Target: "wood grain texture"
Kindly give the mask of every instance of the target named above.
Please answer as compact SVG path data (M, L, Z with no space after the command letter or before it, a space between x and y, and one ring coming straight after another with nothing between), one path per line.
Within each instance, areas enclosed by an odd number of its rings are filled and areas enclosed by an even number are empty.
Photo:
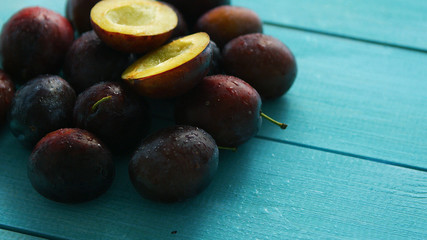
M354 1L350 0L319 0L315 1L307 0L263 0L261 6L258 0L232 0L233 5L244 6L255 10L265 22L280 24L293 28L297 28L312 31L317 31L325 33L364 40L384 43L427 51L427 13L427 1L387 0L377 0L373 1L365 0Z
M424 211L427 201L427 173L288 145L255 139L235 152L222 151L219 171L208 189L198 196L183 203L171 204L159 204L145 200L136 193L127 176L127 157L117 160L117 176L111 189L97 200L81 204L69 205L56 203L43 198L32 189L26 175L26 158L29 153L17 147L17 141L4 132L0 139L2 167L0 175L0 223L29 231L42 232L48 236L69 239L269 239L292 239L299 238L322 239L409 239L427 239L427 216ZM7 149L15 150L4 158Z

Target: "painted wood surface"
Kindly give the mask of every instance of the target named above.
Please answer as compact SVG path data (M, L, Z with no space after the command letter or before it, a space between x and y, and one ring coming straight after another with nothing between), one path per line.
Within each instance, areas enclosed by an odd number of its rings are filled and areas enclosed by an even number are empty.
M290 92L278 100L264 102L263 110L276 118L288 122L289 128L283 132L266 121L257 136L234 152L221 151L219 171L211 185L202 194L185 202L173 204L160 204L145 200L136 193L129 181L126 162L130 156L116 158L117 176L110 190L96 200L81 204L60 204L45 199L33 190L26 175L26 163L30 152L22 147L5 126L0 132L0 239L31 239L39 237L54 239L324 239L427 239L427 111L425 107L427 84L425 80L427 55L415 48L423 48L425 43L415 37L415 29L420 33L418 37L423 38L423 22L415 23L425 5L424 1L415 1L405 4L396 0L384 2L380 1L329 1L328 6L322 1L248 1L233 0L234 4L247 6L258 12L266 23L265 32L278 38L289 46L297 58L299 69L298 77ZM41 5L62 13L66 1L34 0L20 0L4 4L0 10L0 24L4 23L14 12L25 6ZM173 124L171 103L166 101L151 101L155 117L152 131ZM391 32L391 25L401 21L400 32ZM288 14L284 14L283 6L287 6Z
M303 238L320 239L366 238L421 239L427 236L427 215L425 214L427 175L423 172L339 155L255 138L235 152L221 152L221 161L217 175L207 190L195 198L182 203L172 204L159 204L142 199L133 188L128 179L126 158L117 160L117 176L111 189L98 199L87 203L72 205L61 204L49 201L36 193L29 184L26 174L26 159L29 153L23 150L14 152L2 159L2 166L8 166L7 171L3 170L0 175L1 206L5 210L0 217L0 223L28 231L48 233L50 237L70 239L288 239ZM1 147L18 149L16 140L7 136L9 132L3 132Z
M427 15L427 1L387 0L357 0L359 1L348 0L263 0L261 5L259 0L233 0L233 5L244 6L253 9L258 13L265 22L282 25L286 27L309 31L319 32L336 36L355 39L383 44L389 44L398 47L427 51Z

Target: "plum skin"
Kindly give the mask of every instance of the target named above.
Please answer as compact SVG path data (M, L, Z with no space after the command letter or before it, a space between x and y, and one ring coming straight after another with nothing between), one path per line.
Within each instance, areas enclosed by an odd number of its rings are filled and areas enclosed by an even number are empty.
M232 75L240 78L247 82L256 89L263 99L275 99L285 94L290 89L294 82L297 74L297 65L296 60L290 49L282 42L278 39L272 36L259 33L253 33L240 36L232 40L226 44L223 50L223 64L226 74Z
M177 8L183 15L187 23L190 27L190 30L194 24L198 21L196 20L206 12L218 6L225 5L230 5L231 0L163 0L163 1L171 4Z
M43 136L52 131L61 128L72 126L72 116L74 104L76 99L76 95L74 90L65 80L58 76L54 75L42 75L27 82L16 92L11 104L9 115L9 126L12 133L23 145L32 148Z
M221 74L223 73L222 58L222 54L220 49L217 44L213 41L211 40L209 44L209 46L212 50L212 58L208 74L206 75L214 75Z
M196 27L197 30L206 32L210 35L212 40L221 48L229 41L239 36L251 33L263 33L263 28L261 20L255 12L247 8L235 6L223 5L210 10L200 17L197 22Z
M202 128L212 135L218 145L224 147L235 147L247 141L257 133L262 123L261 110L261 99L257 91L244 81L236 77L224 75L213 75L204 78L196 87L189 92L178 99L174 111L176 123L195 126Z
M190 31L189 30L186 21L183 16L181 12L173 5L167 2L162 1L158 1L172 8L176 14L178 18L178 21L177 25L173 31L171 35L170 39L175 39L182 36L188 35Z
M129 175L132 183L137 191L144 197L155 201L168 202L182 201L196 195L205 189L210 183L218 167L218 148L213 138L205 131L197 127L177 125L160 130L145 139L133 156L129 164Z
M0 123L4 123L6 120L7 114L10 108L11 103L14 96L15 90L14 84L10 78L4 71L0 69Z
M148 103L142 98L138 96L122 82L102 82L91 87L78 95L73 112L73 116L74 126L87 130L95 134L114 152L123 152L134 148L148 132L150 126L151 118ZM101 99L110 96L111 98L97 106L95 111L92 110L92 106Z
M129 64L131 60L131 56L128 54L119 52L112 49L103 43L99 38L94 31L88 31L83 34L77 39L73 43L66 55L63 69L64 73L64 77L73 87L78 94L93 85L100 82L115 81L120 81L121 74Z
M81 34L92 29L92 27L90 19L90 13L91 9L96 3L100 1L101 0L69 0L67 1L66 10L66 15L67 19L71 22L75 30L80 34Z
M4 70L11 76L14 81L19 81L24 82L41 74L57 74L62 66L65 55L74 40L74 32L72 26L66 18L51 10L40 7L29 7L21 10L13 15L4 25L1 35L1 45Z
M84 202L95 198L104 193L112 184L115 174L115 168L111 153L96 136L87 131L75 128L59 129L48 134L39 141L31 153L27 167L27 173L30 181L35 190L48 199L59 202L70 203Z

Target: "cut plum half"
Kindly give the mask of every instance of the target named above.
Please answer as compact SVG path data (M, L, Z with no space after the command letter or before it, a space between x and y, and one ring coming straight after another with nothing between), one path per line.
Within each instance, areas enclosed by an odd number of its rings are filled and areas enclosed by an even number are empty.
M210 44L210 39L208 33L200 32L180 38L148 53L136 61L123 72L122 79L132 85L137 92L144 96L152 98L172 98L184 94L196 85L208 73L212 58L213 53Z
M118 1L100 1L91 9L91 21L93 28L102 41L111 47L119 51L133 53L143 53L160 46L166 42L171 36L173 31L176 27L178 22L178 18L174 10L165 4L156 1L146 0L120 0Z

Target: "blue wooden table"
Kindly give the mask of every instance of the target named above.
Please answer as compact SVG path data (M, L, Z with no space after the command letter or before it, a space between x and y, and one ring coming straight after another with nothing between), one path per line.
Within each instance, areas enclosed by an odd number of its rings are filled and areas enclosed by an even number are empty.
M26 175L26 163L30 152L24 149L4 126L0 132L0 239L221 239L396 239L427 239L427 0L358 0L232 0L233 4L247 7L256 11L264 21L265 33L279 38L295 53L299 69L295 84L285 96L273 101L264 102L263 111L289 124L288 130L283 131L265 121L257 136L239 148L237 152L221 151L218 173L209 188L197 197L181 203L164 204L148 201L139 196L130 183L127 172L127 156L117 159L117 175L111 189L99 198L86 203L70 205L53 202L42 197L33 190ZM0 9L0 26L14 13L25 6L39 5L64 13L65 0L20 0L2 2ZM169 104L159 102L166 110L155 112L155 129L172 124Z

